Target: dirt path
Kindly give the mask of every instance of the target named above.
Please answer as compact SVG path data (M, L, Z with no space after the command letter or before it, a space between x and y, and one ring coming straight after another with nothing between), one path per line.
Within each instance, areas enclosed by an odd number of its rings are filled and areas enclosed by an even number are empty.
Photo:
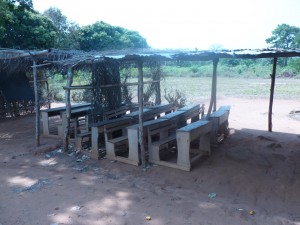
M287 113L300 106L300 101L292 100L274 100L273 133L266 132L268 123L267 119L268 103L263 99L233 99L219 100L218 105L231 104L230 122L231 134L218 148L213 149L211 156L202 160L189 172L153 165L145 172L141 168L104 159L98 161L81 156L62 154L57 147L60 141L56 139L42 138L42 146L38 149L34 147L34 115L0 122L0 225L23 225L85 224L90 225L123 224L134 225L149 224L153 225L180 224L198 225L241 224L289 224L300 225L300 121L291 119ZM51 149L57 150L46 153L40 152ZM254 210L254 216L248 213ZM145 220L148 215L152 220Z

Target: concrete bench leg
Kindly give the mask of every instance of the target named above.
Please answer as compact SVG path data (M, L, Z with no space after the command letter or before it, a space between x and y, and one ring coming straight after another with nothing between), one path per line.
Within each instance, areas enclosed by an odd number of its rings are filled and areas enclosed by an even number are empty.
M139 165L139 156L137 151L133 151L129 149L129 153L128 158L123 157L119 156L116 155L115 150L115 144L108 142L106 144L106 156L108 159L115 160L137 166Z
M76 147L76 151L81 151L82 147L82 145L83 137L76 137L76 141L75 145Z
M115 151L114 148L114 144L109 142L106 142L106 152L107 158L111 159L115 159L116 157Z
M177 147L178 152L177 165L181 167L183 169L189 171L191 170L191 166L189 153L190 147L190 137L189 133L183 133L185 134L178 135L177 138L177 143L178 149Z
M149 161L152 162L156 162L160 161L159 153L160 149L160 146L149 146Z
M140 160L139 159L139 152L137 151L132 151L130 148L129 151L129 155L128 157L129 161L134 162L134 165L138 165Z

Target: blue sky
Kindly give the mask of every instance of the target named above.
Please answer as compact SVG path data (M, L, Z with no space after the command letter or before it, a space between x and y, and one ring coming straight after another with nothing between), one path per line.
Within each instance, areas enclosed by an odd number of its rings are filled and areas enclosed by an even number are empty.
M120 26L132 30L138 31L142 36L146 38L149 45L154 48L189 48L208 49L215 44L221 45L225 48L229 49L248 48L260 48L267 47L265 39L271 36L271 32L276 28L278 24L286 23L295 26L300 27L300 0L187 0L83 0L33 0L34 8L38 11L42 12L50 7L58 7L69 20L76 22L81 26L95 23L97 21L103 21L116 26Z

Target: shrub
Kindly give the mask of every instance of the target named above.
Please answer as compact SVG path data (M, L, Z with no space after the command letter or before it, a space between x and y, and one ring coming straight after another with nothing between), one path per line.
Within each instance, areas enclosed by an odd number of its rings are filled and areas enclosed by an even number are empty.
M177 108L180 108L186 105L186 97L184 93L177 90L177 88L174 92L172 91L167 93L167 89L164 90L165 94L164 96L167 101L172 104Z

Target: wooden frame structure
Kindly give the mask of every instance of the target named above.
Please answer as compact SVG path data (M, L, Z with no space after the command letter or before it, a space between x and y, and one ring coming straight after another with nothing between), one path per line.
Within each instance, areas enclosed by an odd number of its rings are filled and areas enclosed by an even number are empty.
M144 63L154 61L212 61L213 65L211 99L207 114L208 118L212 112L216 111L217 101L217 66L220 58L226 58L244 59L267 58L273 58L273 68L271 76L271 81L270 96L268 118L268 131L272 132L272 111L276 72L277 60L280 57L300 57L300 49L291 50L281 49L267 49L251 50L247 49L211 51L183 51L177 50L159 51L150 49L142 50L132 50L97 52L62 51L56 50L30 51L25 51L6 49L0 49L0 66L10 62L11 61L22 60L26 62L24 67L28 68L32 63L34 82L35 98L36 120L36 144L39 145L40 132L39 129L39 111L38 86L37 69L43 67L62 67L67 68L68 74L68 78L65 89L65 95L67 118L70 119L70 89L93 88L89 86L72 86L72 79L73 77L72 68L84 65L88 66L100 61L114 60L122 62L130 62L136 65L138 72L138 92L139 110L140 114L139 119L139 143L142 154L142 162L145 167L145 159L143 146L143 117L141 112L143 112L143 67ZM64 135L64 149L68 149L68 136L69 138L68 128Z

